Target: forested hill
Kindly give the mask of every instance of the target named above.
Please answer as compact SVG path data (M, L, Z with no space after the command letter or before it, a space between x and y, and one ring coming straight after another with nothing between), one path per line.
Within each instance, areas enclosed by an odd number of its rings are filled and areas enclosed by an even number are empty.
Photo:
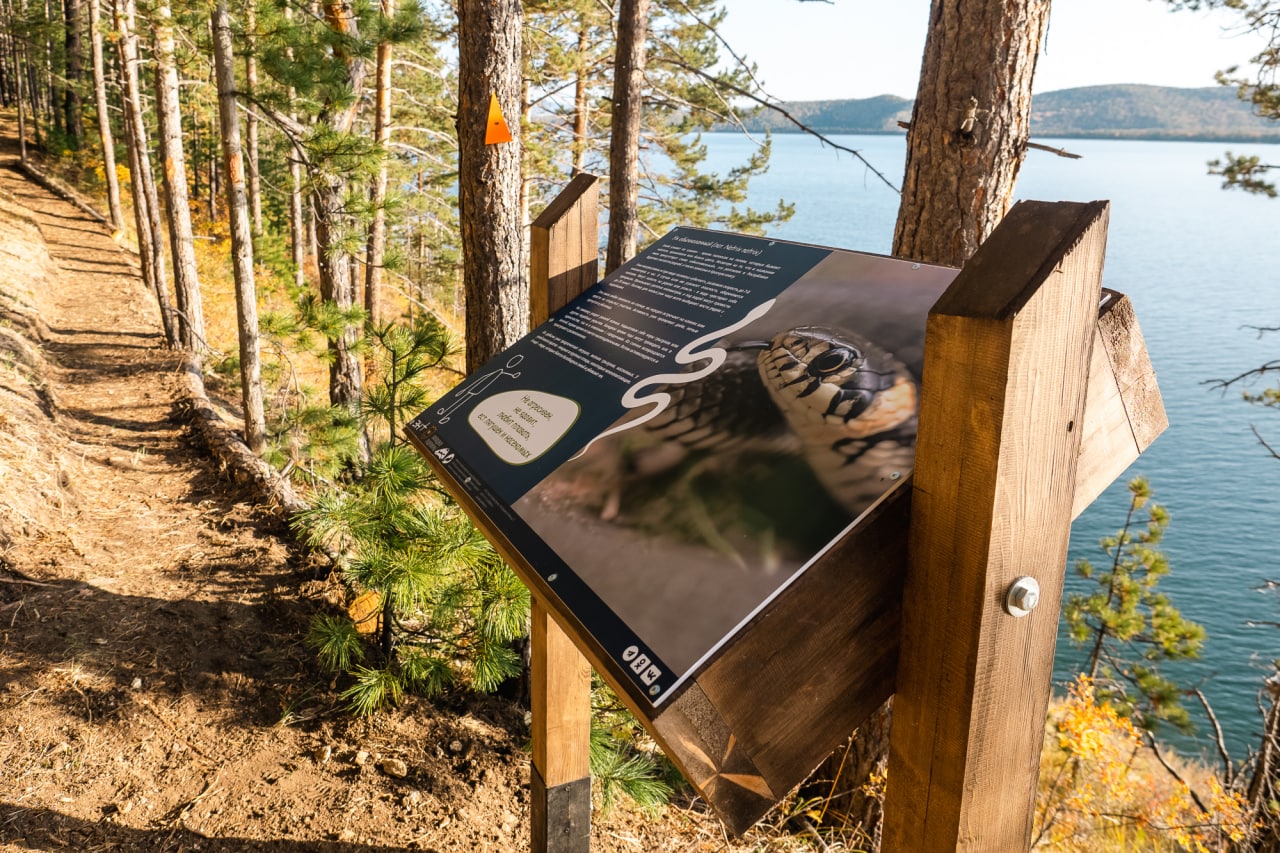
M1096 137L1119 138L1280 141L1280 125L1254 116L1249 105L1238 100L1234 90L1223 86L1190 89L1130 84L1075 88L1036 95L1033 102L1031 126L1036 137ZM822 133L871 133L902 132L897 122L910 120L912 101L889 94L866 99L788 102L783 107L800 121ZM781 132L797 130L782 114L765 110L747 123L754 130L770 129Z

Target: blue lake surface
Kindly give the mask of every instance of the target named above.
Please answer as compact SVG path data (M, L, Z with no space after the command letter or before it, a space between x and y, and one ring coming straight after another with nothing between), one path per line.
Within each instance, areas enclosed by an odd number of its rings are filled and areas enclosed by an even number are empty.
M1266 662L1280 656L1280 629L1245 625L1250 620L1280 620L1280 596L1256 590L1266 579L1280 580L1276 546L1280 525L1280 464L1256 441L1251 425L1280 450L1280 411L1246 404L1237 390L1214 391L1205 382L1231 377L1280 356L1280 332L1261 337L1249 326L1280 326L1280 201L1220 189L1219 178L1208 175L1205 163L1229 150L1280 164L1280 145L1048 139L1039 141L1084 155L1079 161L1031 150L1016 187L1018 199L1087 201L1106 198L1112 205L1104 284L1131 296L1155 368L1171 425L1140 460L1073 525L1070 562L1086 556L1097 565L1106 559L1096 542L1122 526L1129 503L1124 485L1133 475L1145 475L1172 518L1163 543L1173 569L1160 586L1184 615L1204 625L1209 635L1201 660L1163 668L1186 685L1201 687L1215 708L1234 756L1240 759L1259 731L1257 696ZM768 209L781 197L796 204L795 218L770 232L779 238L879 253L889 253L899 196L854 158L801 135L775 135L771 171L751 184L750 205ZM837 136L836 142L858 150L895 183L900 185L906 145L901 136ZM739 134L705 135L711 168L720 171L743 161L754 143ZM1196 738L1169 737L1184 752L1207 751L1211 732L1193 697L1187 703L1201 725ZM1055 678L1070 679L1084 655L1060 635ZM1067 593L1088 588L1068 570Z

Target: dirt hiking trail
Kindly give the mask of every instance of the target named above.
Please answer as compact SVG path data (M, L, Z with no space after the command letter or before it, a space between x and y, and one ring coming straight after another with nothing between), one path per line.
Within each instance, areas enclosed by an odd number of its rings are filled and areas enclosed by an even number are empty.
M499 698L465 697L434 703L412 700L399 710L366 721L349 718L301 640L307 619L324 601L324 569L291 542L285 522L220 472L185 427L184 382L179 356L163 348L156 302L141 284L134 256L118 247L104 226L16 172L14 134L0 144L0 599L0 851L392 851L528 850L527 735L523 709ZM652 817L620 808L596 821L594 851L765 849L759 843L730 844L717 823L694 808L670 808Z

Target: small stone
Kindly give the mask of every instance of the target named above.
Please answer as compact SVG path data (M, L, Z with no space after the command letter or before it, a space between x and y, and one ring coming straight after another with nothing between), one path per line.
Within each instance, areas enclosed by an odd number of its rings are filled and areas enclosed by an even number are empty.
M360 750L355 753L353 761L357 765L362 766L369 762L370 754L364 750Z
M356 839L356 831L349 829L343 829L338 835L337 840L344 843L353 843Z
M449 750L454 753L458 753L462 751L463 747L462 741L456 739L451 741L449 745Z
M450 825L451 821L450 817L446 815L437 823L437 828L442 829L446 828Z
M412 809L420 804L422 800L422 794L418 791L414 790L406 793L402 799L402 805L406 808Z
M137 690L143 688L143 681L141 677L136 677L132 680L131 685L132 689Z
M397 778L405 778L408 774L408 769L406 764L402 760L395 758L386 758L381 761L379 765L380 769L387 775Z
M315 757L318 762L323 764L328 762L331 760L333 750L331 745L326 745L315 751Z

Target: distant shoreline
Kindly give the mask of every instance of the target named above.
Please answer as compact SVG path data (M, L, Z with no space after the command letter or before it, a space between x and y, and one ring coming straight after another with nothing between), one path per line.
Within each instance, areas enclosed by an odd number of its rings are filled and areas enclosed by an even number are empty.
M1091 140L1234 143L1280 145L1280 127L1275 133L1268 135L1185 135L1169 133L1129 134L1115 132L1107 133L1052 133L1044 134L1032 132L1032 141L1056 140ZM816 131L825 135L892 136L905 136L906 130L860 129L847 129L815 127ZM767 128L768 132L781 135L801 135L806 132L792 125L788 127ZM706 132L721 133L741 133L737 127L725 125ZM748 125L749 132L764 132Z
M1239 100L1231 87L1177 88L1133 83L1059 90L1036 95L1032 102L1031 134L1034 139L1116 139L1121 140L1280 144L1280 123L1254 115L1250 105ZM888 135L902 133L897 123L910 120L913 101L899 96L885 95L859 99L782 102L781 106L798 121L822 134L873 134ZM749 114L743 123L749 132L803 132L781 114L763 108ZM720 125L715 130L736 129L729 125Z

